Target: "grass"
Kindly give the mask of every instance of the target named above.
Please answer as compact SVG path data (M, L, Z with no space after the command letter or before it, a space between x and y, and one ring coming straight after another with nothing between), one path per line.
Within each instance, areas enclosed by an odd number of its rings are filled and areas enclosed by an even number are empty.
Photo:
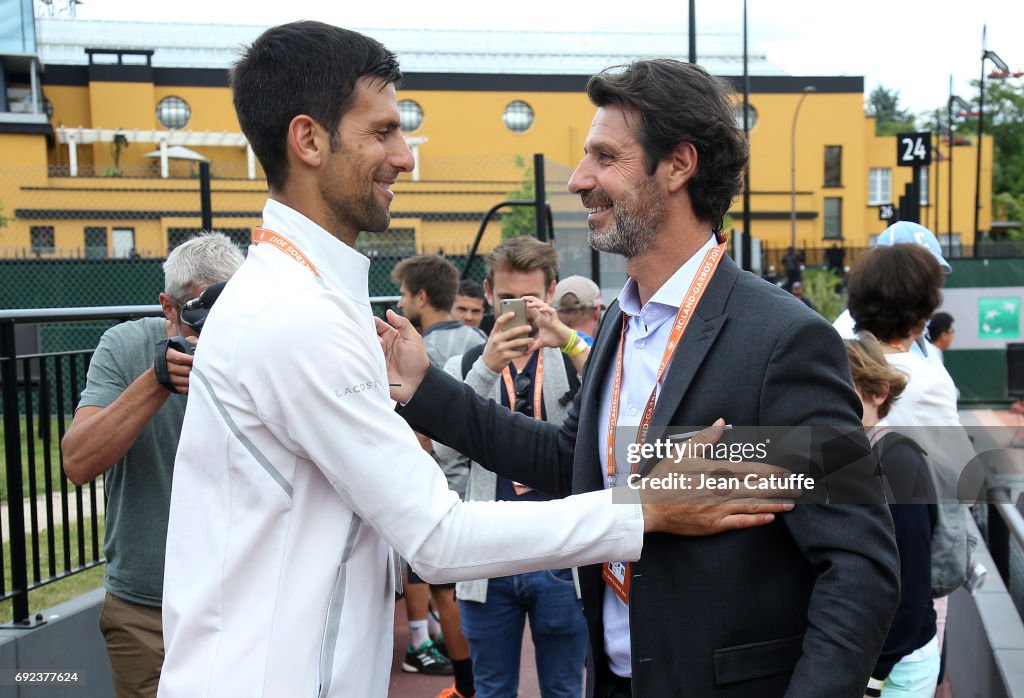
M39 434L40 425L38 419L33 420L34 439L29 440L27 436L26 417L20 417L20 436L22 467L22 484L24 496L30 496L30 483L29 476L30 464L28 447L31 442L35 481L34 496L45 495L46 470L45 459L48 451L50 458L50 470L52 474L52 487L54 492L60 492L60 482L64 475L62 470L59 444L60 434L58 429L59 423L55 417L50 420L50 431L51 439L48 450ZM0 475L0 501L7 502L8 483L5 470ZM0 452L6 460L6 444L4 435L0 432ZM73 483L68 482L69 492L74 490ZM70 425L70 418L65 418L65 428Z
M65 601L102 586L105 565L101 565L51 583L29 592L29 609L32 616ZM40 531L40 576L44 578L48 575L49 556L46 541L46 531ZM87 562L78 558L77 544L78 524L71 524L68 528L71 544L71 563L73 568ZM57 560L57 571L60 575L63 565L62 543L64 532L63 527L55 526L53 530L55 540ZM0 601L0 623L12 622L13 617L13 600ZM9 591L11 584L10 547L5 543L4 552L4 578ZM31 584L33 573L31 567L31 535L25 537L29 560L28 576ZM87 526L85 531L87 557L91 551L91 526ZM103 536L103 517L98 520L100 542Z

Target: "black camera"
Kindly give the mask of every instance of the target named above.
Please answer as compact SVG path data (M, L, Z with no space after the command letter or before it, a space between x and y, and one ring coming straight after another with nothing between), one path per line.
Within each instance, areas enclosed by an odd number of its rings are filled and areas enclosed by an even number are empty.
M179 314L179 321L200 334L210 310L225 287L226 282L218 282L210 286L197 297L186 302ZM171 392L177 392L170 378L167 366L166 353L169 348L190 355L194 354L196 345L188 340L183 336L179 335L162 340L156 344L156 349L154 365L157 381Z

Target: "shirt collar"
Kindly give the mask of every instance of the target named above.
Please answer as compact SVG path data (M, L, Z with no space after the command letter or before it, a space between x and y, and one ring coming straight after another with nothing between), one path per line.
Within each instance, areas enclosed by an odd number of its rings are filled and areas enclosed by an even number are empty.
M361 304L369 305L368 276L370 261L366 257L338 239L298 211L276 200L268 199L263 210L263 226L287 238L302 251L319 272L328 286L335 290L342 291Z
M682 305L683 298L695 279L705 255L717 244L716 236L711 235L704 245L686 260L666 282L656 291L647 304L641 307L638 286L633 278L629 277L619 296L620 308L630 316L638 316L645 311L655 313L663 308L654 308L652 304L676 310Z

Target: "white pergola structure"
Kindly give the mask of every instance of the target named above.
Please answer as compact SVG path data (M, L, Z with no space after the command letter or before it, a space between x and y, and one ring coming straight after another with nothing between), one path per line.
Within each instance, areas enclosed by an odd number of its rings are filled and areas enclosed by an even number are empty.
M56 129L58 142L69 146L69 172L72 177L78 177L78 167L77 146L100 142L107 143L113 142L116 136L122 136L130 143L156 144L160 154L161 178L169 178L169 160L174 156L167 151L175 146L190 147L214 147L245 148L247 157L247 178L256 180L256 159L251 147L243 134L238 132L225 132L178 130L160 130L71 128L60 126ZM422 137L405 138L414 156L413 181L419 181L420 159L418 147L429 139Z

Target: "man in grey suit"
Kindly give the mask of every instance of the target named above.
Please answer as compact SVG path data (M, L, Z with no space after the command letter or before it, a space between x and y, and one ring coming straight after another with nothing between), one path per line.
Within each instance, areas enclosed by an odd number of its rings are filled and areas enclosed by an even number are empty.
M618 698L819 696L860 698L884 639L898 599L898 561L891 520L860 423L860 410L840 338L824 319L783 291L740 269L725 255L720 233L724 216L739 190L749 151L743 133L735 125L728 88L698 66L656 58L594 75L586 91L598 108L584 146L585 154L568 184L587 208L592 247L627 257L630 279L602 322L576 399L562 428L516 416L480 399L438 370L421 371L414 340L390 357L394 393L408 422L496 472L556 496L599 489L627 479L631 466L608 441L626 442L625 432L654 434L668 425L706 426L721 418L739 427L789 427L771 446L767 460L818 477L819 488L768 526L688 538L647 535L641 559L627 568L614 562L579 570L590 635L589 695Z

